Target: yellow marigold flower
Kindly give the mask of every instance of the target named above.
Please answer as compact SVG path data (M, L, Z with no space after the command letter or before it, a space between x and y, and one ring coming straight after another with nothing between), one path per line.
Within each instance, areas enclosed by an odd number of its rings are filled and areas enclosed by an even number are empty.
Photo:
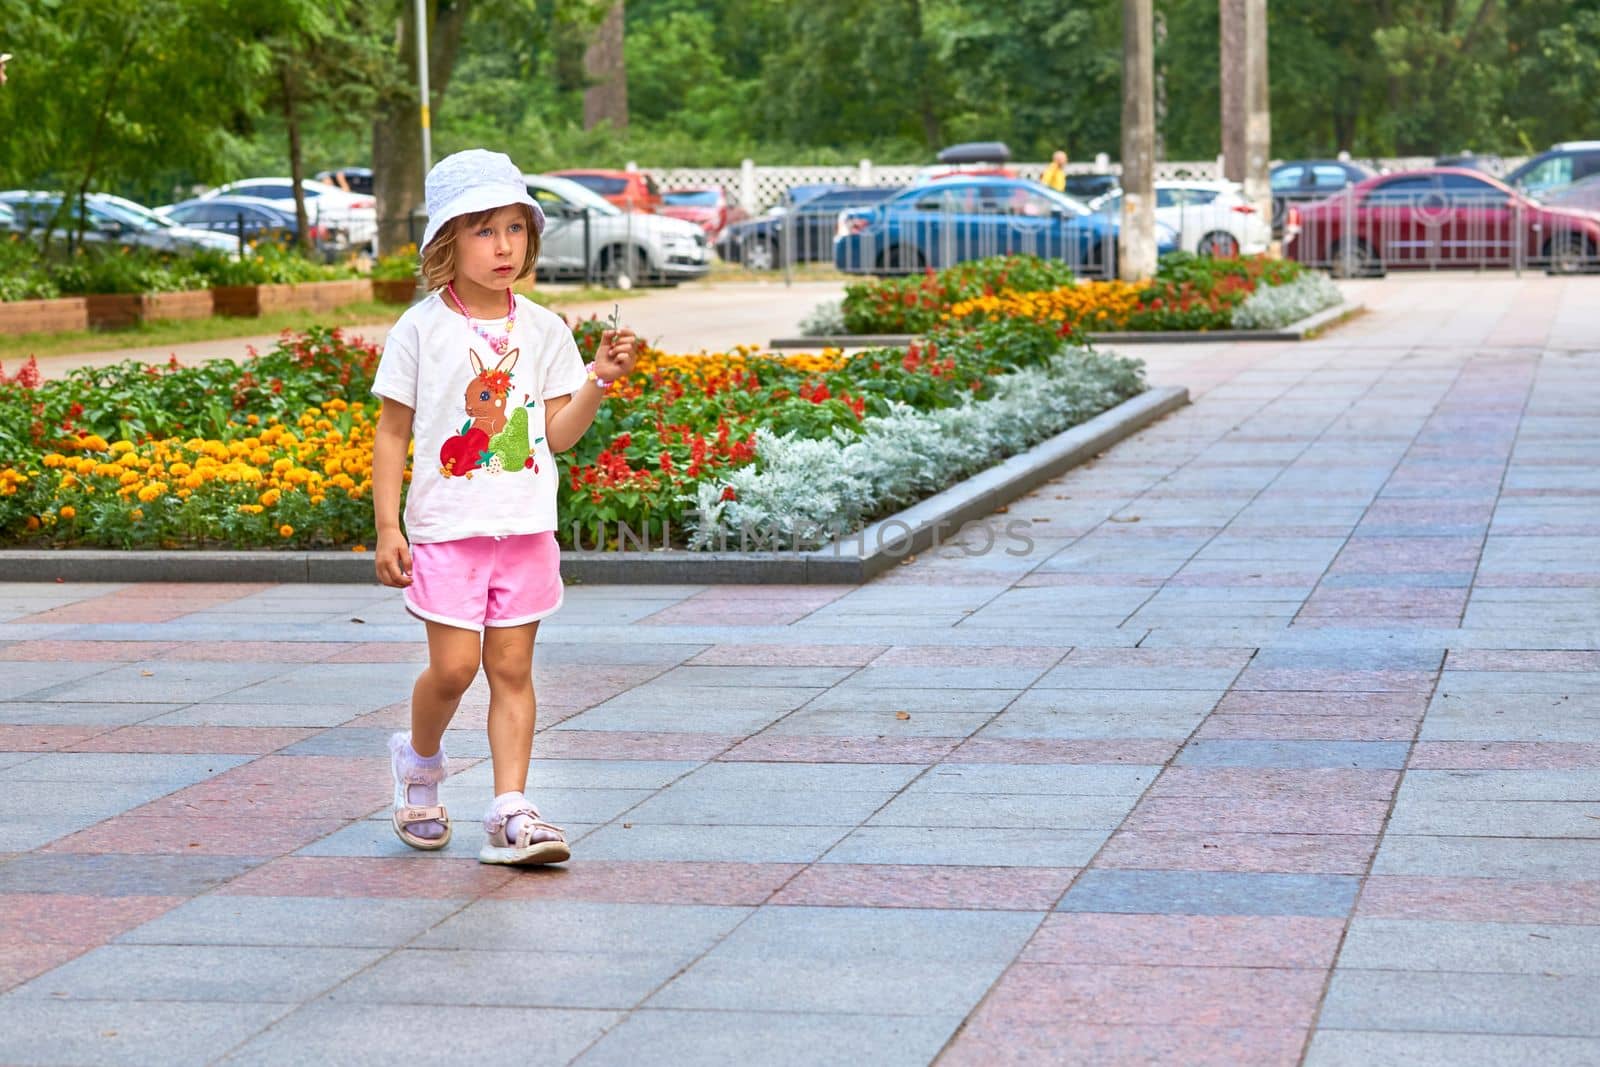
M142 509L136 508L129 513L130 520L137 522L142 521L144 514Z
M285 524L279 527L278 530L280 537L287 538L292 537L295 531L291 525Z
M182 462L171 464L170 473L179 477L185 476L191 473L193 468L189 464Z
M206 479L201 474L195 473L191 473L184 478L183 485L191 490L200 488L204 486Z
M186 486L176 489L176 495L183 500L187 500L192 494L192 490Z
M131 451L134 447L132 443L121 439L110 446L110 451L114 454L124 454Z
M292 460L285 458L281 458L273 462L272 469L275 473L282 474L292 469L294 465Z
M151 503L163 496L168 488L164 483L157 482L146 486L139 490L137 494L140 501L146 503Z
M352 546L352 551L358 553L364 552L367 550L365 545L357 544L359 545Z
M87 451L106 451L109 447L104 438L96 434L92 434L87 437L80 440L80 447Z
M133 471L124 471L120 476L119 481L121 485L126 486L136 484L142 480L139 474Z
M62 466L66 461L64 457L56 453L52 453L44 455L41 461L46 468L54 468Z
M275 505L279 502L280 496L279 490L274 488L262 493L259 498L260 504L270 507Z
M321 505L325 500L325 496L320 494L310 496L310 502L314 505Z
M70 520L76 517L76 510L72 505L67 505L60 508L58 512L60 518L64 520Z
M72 488L79 484L78 478L73 474L69 472L62 475L59 484L63 488Z

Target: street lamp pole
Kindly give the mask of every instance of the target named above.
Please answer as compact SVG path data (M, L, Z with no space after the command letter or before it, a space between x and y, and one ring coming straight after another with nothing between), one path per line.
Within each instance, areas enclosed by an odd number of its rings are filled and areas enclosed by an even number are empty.
M427 0L415 0L414 6L418 47L417 65L419 86L422 162L425 176L431 168L431 129L428 52Z

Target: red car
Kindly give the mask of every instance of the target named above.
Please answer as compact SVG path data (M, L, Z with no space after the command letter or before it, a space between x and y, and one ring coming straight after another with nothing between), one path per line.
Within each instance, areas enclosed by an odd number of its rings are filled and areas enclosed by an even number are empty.
M644 213L656 213L662 205L661 192L656 182L649 174L638 171L591 169L571 169L549 172L553 175L569 179L589 189L624 211Z
M1585 211L1546 207L1482 172L1458 168L1433 168L1371 177L1323 201L1290 207L1285 229L1285 250L1288 257L1344 275L1378 275L1392 268L1507 267L1541 266L1556 274L1593 269L1600 264L1600 218Z
M700 226L710 240L714 240L728 225L746 219L747 213L738 205L731 202L725 190L719 186L671 190L662 194L662 205L659 210L660 214L692 222Z

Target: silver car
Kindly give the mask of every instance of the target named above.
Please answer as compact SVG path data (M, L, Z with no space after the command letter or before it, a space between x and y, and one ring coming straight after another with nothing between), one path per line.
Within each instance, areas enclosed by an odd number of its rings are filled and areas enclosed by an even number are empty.
M672 285L706 276L711 266L711 253L703 229L694 223L659 215L624 212L595 193L570 180L554 176L524 175L530 195L539 203L547 219L538 266L541 279L591 279L622 290L649 283Z
M229 253L237 252L237 241L226 235L182 226L137 203L110 194L92 193L84 197L87 225L84 235L85 243L135 246L164 252L185 253L205 249ZM9 226L24 232L42 229L54 219L63 195L55 192L18 191L0 192L0 201L9 207L14 217ZM57 236L64 238L71 222L57 231Z

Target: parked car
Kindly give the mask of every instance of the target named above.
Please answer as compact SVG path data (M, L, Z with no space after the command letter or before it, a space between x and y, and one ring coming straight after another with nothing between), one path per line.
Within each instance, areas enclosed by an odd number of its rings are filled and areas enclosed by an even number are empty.
M17 230L15 214L9 205L4 203L0 203L0 229L11 230Z
M1331 199L1291 209L1286 250L1292 258L1341 273L1380 274L1391 268L1422 267L1429 268L1543 265L1554 273L1593 269L1600 251L1600 218L1584 211L1546 207L1485 174L1461 168L1434 168L1370 178Z
M1373 177L1374 172L1359 164L1337 159L1315 159L1283 162L1273 167L1270 173L1273 215L1271 222L1275 234L1281 234L1289 205L1314 202L1338 193L1346 187Z
M202 249L232 252L237 250L237 242L206 230L182 226L132 201L108 194L92 193L85 197L85 210L88 224L83 236L86 243L130 246L177 253L187 253ZM62 202L63 193L14 190L0 193L0 203L6 204L12 217L11 227L23 232L42 230L55 219ZM68 221L57 226L56 234L63 237L75 227Z
M370 168L362 167L346 167L341 169L320 171L313 177L317 180L335 186L344 191L369 197L374 195L373 176Z
M878 204L901 191L900 187L847 187L807 197L797 205L782 212L732 225L723 232L716 244L716 252L726 262L742 264L752 270L773 270L787 262L825 262L833 259L833 246L842 214L850 210Z
M662 204L658 214L687 221L700 225L710 240L714 240L728 225L746 218L747 214L740 205L731 201L726 192L720 185L710 187L672 190L662 193Z
M366 245L375 240L377 229L376 202L371 196L347 192L333 185L311 179L304 179L301 184L304 191L308 220L317 224L343 230L353 245ZM286 203L293 211L294 189L292 179L286 178L255 178L232 182L202 194L200 199L210 199L220 196L250 196Z
M588 189L625 211L647 213L657 212L662 204L662 195L656 182L650 175L639 171L588 169L570 169L551 172L551 176L566 178Z
M574 181L547 175L523 175L530 194L544 210L547 221L538 262L539 277L550 279L596 279L623 290L647 282L671 284L704 276L710 269L710 252L704 231L697 225L680 219L626 212Z
M1271 241L1271 225L1244 196L1240 184L1235 182L1175 180L1154 182L1157 220L1177 231L1179 249L1202 256L1225 257L1259 254L1266 251ZM1099 213L1120 219L1123 193L1118 189L1089 205Z
M1119 176L1112 174L1067 174L1065 181L1065 190L1066 194L1086 203L1115 189L1119 183Z
M1600 213L1600 173L1596 173L1538 197L1543 204L1552 208L1574 209Z
M1548 193L1600 173L1600 141L1579 141L1561 143L1529 159L1505 177L1507 184L1530 196L1542 199Z
M185 226L221 233L254 244L263 242L288 244L297 240L298 222L292 203L242 196L219 196L206 199L197 198L154 209L157 213ZM315 244L338 246L348 244L348 236L344 231L321 224L308 223L309 237Z
M910 188L872 208L849 213L841 221L842 232L834 246L835 265L847 273L896 274L943 268L958 262L998 255L1025 254L1066 261L1074 270L1087 275L1115 276L1119 221L1093 212L1076 200L1029 180L987 177L950 179ZM1160 253L1176 250L1177 232L1157 222L1157 244Z
M1434 167L1445 167L1478 171L1496 177L1504 168L1504 163L1500 156L1493 154L1482 155L1469 151L1437 157L1433 162Z

